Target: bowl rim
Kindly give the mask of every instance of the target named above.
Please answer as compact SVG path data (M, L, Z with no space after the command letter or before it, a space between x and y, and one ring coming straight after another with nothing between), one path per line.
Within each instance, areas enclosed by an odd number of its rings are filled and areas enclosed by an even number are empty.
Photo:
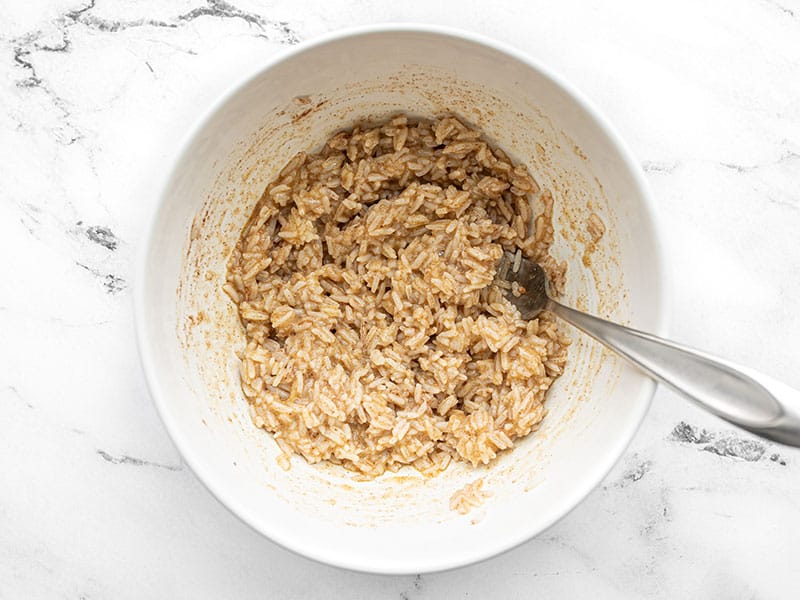
M638 403L637 413L629 429L617 437L616 446L606 453L607 458L594 466L592 477L587 477L563 503L559 513L543 525L534 529L522 527L516 536L502 539L494 544L466 550L457 556L447 556L435 561L418 561L414 556L401 563L383 561L380 556L363 557L360 562L340 559L334 551L298 543L289 535L285 535L242 506L234 495L218 486L202 462L197 460L178 423L167 408L160 370L154 362L152 350L154 342L146 333L147 289L145 285L149 252L154 240L155 226L164 210L167 190L175 175L175 168L189 151L211 119L244 88L278 64L308 50L347 38L386 33L422 33L465 41L487 47L516 60L537 72L574 100L602 131L619 153L640 194L653 242L655 280L660 284L654 299L656 304L654 334L666 335L671 302L669 294L671 274L667 267L663 237L655 203L643 171L628 147L612 124L584 94L561 76L524 52L508 44L478 33L448 26L403 22L397 23L380 23L340 29L318 36L277 52L231 86L196 119L179 144L158 186L157 200L145 222L145 231L136 255L133 296L134 320L139 355L149 393L167 432L183 460L201 483L222 505L242 522L271 541L295 554L326 564L358 572L395 575L439 572L459 568L493 558L513 549L547 530L572 512L608 474L621 458L639 430L650 407L657 384L652 380L642 382L642 402Z

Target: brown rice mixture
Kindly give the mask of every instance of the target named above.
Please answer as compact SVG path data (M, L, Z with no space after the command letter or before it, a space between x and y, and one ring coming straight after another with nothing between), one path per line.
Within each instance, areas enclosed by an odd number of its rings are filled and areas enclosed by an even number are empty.
M538 427L544 416L545 393L564 368L567 343L548 314L526 323L493 282L497 262L505 248L541 263L557 286L563 282L565 268L547 253L553 240L552 196L537 185L528 172L455 118L413 122L400 115L384 125L341 132L333 136L318 154L297 154L267 187L231 256L225 289L237 305L247 342L241 356L241 383L255 425L271 432L282 450L281 465L288 469L290 455L297 452L309 462L330 461L370 478L409 464L428 476L442 471L452 459L485 465Z
M464 515L482 505L487 498L492 495L483 489L484 481L483 477L478 479L467 484L462 488L458 490L451 496L449 504L449 509Z

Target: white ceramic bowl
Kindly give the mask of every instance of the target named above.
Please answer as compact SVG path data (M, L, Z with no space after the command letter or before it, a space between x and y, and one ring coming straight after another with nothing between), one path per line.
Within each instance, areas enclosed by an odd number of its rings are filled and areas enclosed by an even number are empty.
M495 555L537 535L571 510L597 485L621 456L647 412L655 384L574 331L567 370L549 392L545 425L486 470L455 465L436 478L426 479L411 470L360 483L338 468L311 466L296 457L288 473L276 465L277 447L268 434L252 425L238 383L235 350L244 344L233 305L221 291L229 252L263 188L296 151L317 148L331 133L365 119L380 119L399 112L429 117L452 112L480 128L515 159L526 163L539 183L555 192L556 202L557 256L570 262L566 302L652 332L664 332L664 272L652 204L639 168L615 132L583 96L550 71L516 51L476 35L425 26L380 26L338 33L299 46L275 58L225 96L192 131L166 182L141 258L135 301L141 357L155 403L184 460L218 499L245 522L280 545L317 560L357 570L387 573L420 573L461 566ZM448 501L457 489L481 476L492 495L484 506L463 517L449 510ZM593 210L604 220L608 232L585 266L586 219Z

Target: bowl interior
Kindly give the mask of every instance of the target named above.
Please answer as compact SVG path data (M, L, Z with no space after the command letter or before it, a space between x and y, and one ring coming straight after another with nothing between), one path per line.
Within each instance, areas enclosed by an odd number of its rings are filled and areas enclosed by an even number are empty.
M409 469L363 483L337 467L311 466L295 456L288 472L277 466L278 447L267 433L252 426L238 382L236 350L243 348L243 338L233 305L221 291L228 256L264 187L297 151L317 148L330 134L364 120L380 120L399 112L426 117L454 114L484 131L487 137L529 168L537 181L555 194L557 238L554 253L569 264L566 303L653 332L662 327L661 266L652 217L640 175L613 135L588 107L545 72L513 54L465 37L432 31L397 28L335 37L300 49L261 72L222 101L201 125L186 146L167 183L144 256L137 305L143 361L159 411L185 460L218 498L249 524L283 545L317 559L356 569L386 572L422 572L466 564L511 547L546 528L580 501L620 457L646 412L653 384L573 329L567 370L549 392L545 425L487 468L474 469L458 464L430 480ZM492 495L482 507L462 517L448 509L451 494L481 476ZM588 252L587 221L594 212L604 221L607 231L595 250Z

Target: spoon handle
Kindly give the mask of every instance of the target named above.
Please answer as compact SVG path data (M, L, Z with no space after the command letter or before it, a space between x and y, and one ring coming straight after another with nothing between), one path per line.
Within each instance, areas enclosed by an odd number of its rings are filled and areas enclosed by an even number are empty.
M683 395L710 412L740 427L765 438L788 445L800 447L800 391L756 371L658 337L598 318L549 300L547 309L616 352L655 379Z

